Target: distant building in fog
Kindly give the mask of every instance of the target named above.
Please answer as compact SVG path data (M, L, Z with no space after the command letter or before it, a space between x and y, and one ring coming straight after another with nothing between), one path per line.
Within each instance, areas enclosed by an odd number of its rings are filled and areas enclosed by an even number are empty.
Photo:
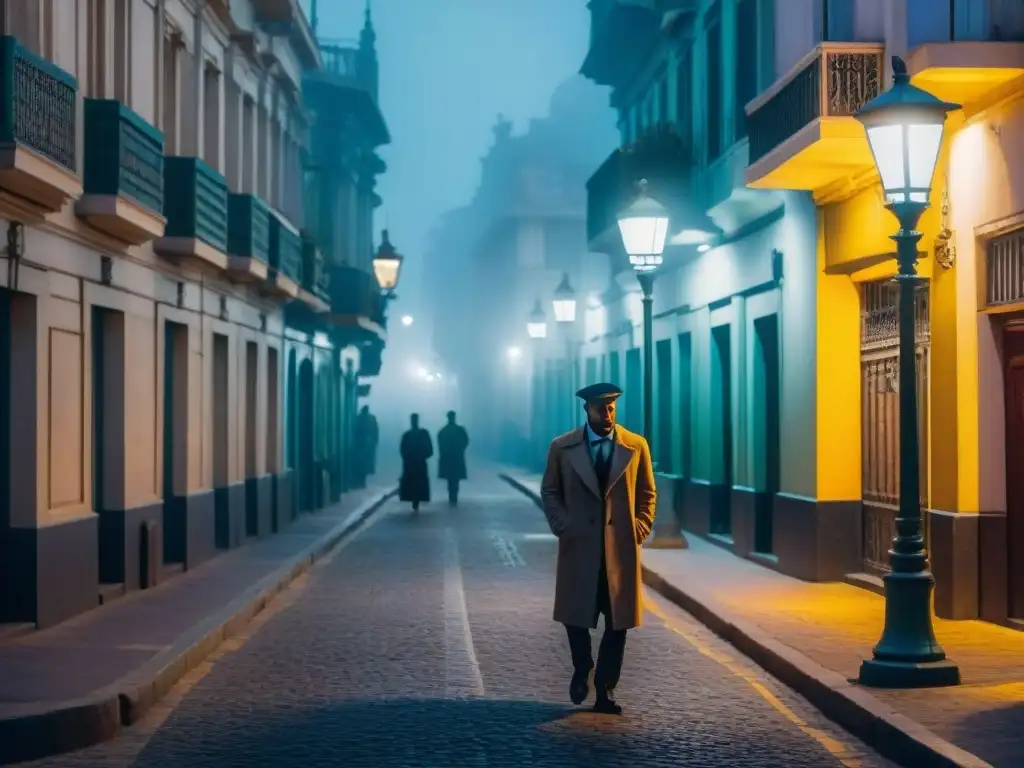
M494 145L481 162L481 181L469 205L445 215L427 256L435 300L435 349L460 371L459 381L465 418L478 446L494 445L505 416L514 416L524 440L530 437L529 365L542 359L557 336L551 312L551 297L563 274L567 274L578 295L581 314L588 293L605 287L607 266L603 257L587 257L585 180L593 166L617 143L613 112L608 106L608 92L576 76L556 88L547 117L532 120L524 134L514 136L511 123L500 118L494 129ZM549 317L549 339L533 346L526 337L526 319L538 300ZM527 353L511 366L505 352L512 345ZM570 415L571 396L566 397L566 424Z

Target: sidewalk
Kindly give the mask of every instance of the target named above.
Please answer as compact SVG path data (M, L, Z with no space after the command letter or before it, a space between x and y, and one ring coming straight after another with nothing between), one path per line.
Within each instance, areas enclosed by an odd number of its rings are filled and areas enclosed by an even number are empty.
M378 486L346 493L337 505L299 518L278 533L229 552L151 589L134 593L50 629L20 636L0 645L0 764L76 749L114 737L122 726L137 721L170 687L218 646L223 638L247 623L283 588L377 510L394 492L390 486Z
M983 622L935 620L935 631L949 658L960 666L963 686L921 690L887 690L863 688L851 682L882 632L885 599L864 589L840 583L808 583L781 574L734 555L690 533L688 550L644 549L644 583L685 610L807 698L831 718L897 762L914 765L1013 766L1024 764L1024 633ZM533 498L539 477L518 475L506 478Z

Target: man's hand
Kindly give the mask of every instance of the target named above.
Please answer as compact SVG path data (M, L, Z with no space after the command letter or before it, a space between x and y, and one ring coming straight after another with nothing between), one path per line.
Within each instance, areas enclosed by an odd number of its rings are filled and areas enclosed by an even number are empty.
M551 531L557 538L564 533L569 521L568 511L565 507L563 486L559 451L552 442L549 448L547 460L541 484L540 494L544 513Z
M657 490L650 450L645 439L641 445L638 470L636 479L634 516L635 520L635 533L638 547L649 536L652 530L655 517L657 501Z

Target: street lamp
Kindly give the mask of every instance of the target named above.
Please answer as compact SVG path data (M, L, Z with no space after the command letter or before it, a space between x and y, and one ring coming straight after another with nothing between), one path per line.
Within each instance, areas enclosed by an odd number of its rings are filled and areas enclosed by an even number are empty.
M507 358L511 361L519 360L522 356L522 349L518 346L511 346L506 349L506 354Z
M533 310L530 315L527 324L527 330L529 338L538 340L546 338L547 334L547 324L545 315L539 299L538 299Z
M552 302L556 322L562 329L565 337L566 347L566 366L568 378L568 391L575 391L577 375L576 370L577 365L572 332L572 328L575 323L577 314L577 303L576 294L570 283L568 274L564 273L561 281L555 290ZM570 403L571 407L568 425L571 427L577 416L577 411L574 404Z
M404 259L394 248L389 239L389 231L385 228L382 232L382 240L378 250L372 261L373 271L382 292L386 297L393 298L393 293L398 284Z
M863 661L858 681L867 686L894 688L956 685L960 683L959 667L947 659L935 636L931 617L931 596L935 581L929 569L922 530L920 495L917 386L916 381L915 295L920 278L916 273L917 245L923 235L914 228L929 205L930 190L948 112L959 109L959 105L942 101L911 84L904 61L893 56L893 87L864 106L855 116L864 125L886 199L885 205L897 218L900 228L892 238L897 245L899 300L899 392L900 488L897 534L889 552L891 571L883 577L886 601L885 622L881 638L873 650L873 659Z
M552 303L556 322L561 324L566 323L572 323L576 321L577 302L575 292L570 284L568 274L564 274L561 281L555 291Z
M402 325L408 327L412 325L415 319L410 315L404 315L401 319Z
M618 223L625 250L636 273L643 293L644 356L643 433L650 448L653 438L653 317L652 313L653 297L654 271L662 264L669 219L668 211L662 204L647 194L647 182L643 179L639 185L639 196L619 214Z

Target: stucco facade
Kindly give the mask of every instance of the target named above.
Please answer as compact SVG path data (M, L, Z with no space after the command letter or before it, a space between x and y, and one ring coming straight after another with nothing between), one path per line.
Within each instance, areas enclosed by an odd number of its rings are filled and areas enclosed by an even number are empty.
M635 141L645 119L659 114L694 144L689 191L725 233L703 253L669 247L655 290L655 454L664 469L680 476L683 524L745 556L807 579L846 579L876 590L885 570L899 490L894 300L887 278L894 274L894 219L884 208L867 140L852 114L891 81L890 55L905 56L916 84L965 107L951 116L923 230L918 325L918 374L927 533L937 585L935 610L944 617L1005 619L1014 615L1013 586L1024 568L1024 549L1013 541L1012 439L1006 431L1009 376L1017 337L1006 335L1019 308L1016 265L1021 246L1021 159L1009 148L1020 142L1023 60L1024 18L1020 4L966 0L950 3L867 0L746 0L739 2L653 2L624 10L626 4L592 2L595 28L586 67L615 86L624 142ZM638 287L624 300L592 310L587 321L593 371L639 391L640 370L610 371L604 361L627 356L642 344ZM615 76L598 19L627 13L657 16L646 41L619 41L618 56L642 77ZM778 390L765 384L771 335L760 316L775 316ZM679 87L680 61L688 64L692 87ZM727 348L728 386L719 383ZM719 512L729 498L730 526ZM715 77L716 62L725 62L724 77ZM777 396L777 432L771 412Z
M305 78L324 64L312 29L292 2L79 1L3 4L5 114L0 167L0 223L8 237L0 277L0 361L3 365L0 549L0 622L51 625L133 589L148 587L254 537L274 533L297 513L335 500L347 483L343 463L348 415L355 406L363 343L336 332L361 310L338 305L338 288L326 279L347 254L329 248L302 204L319 202L301 159L310 149L311 114L301 97Z

